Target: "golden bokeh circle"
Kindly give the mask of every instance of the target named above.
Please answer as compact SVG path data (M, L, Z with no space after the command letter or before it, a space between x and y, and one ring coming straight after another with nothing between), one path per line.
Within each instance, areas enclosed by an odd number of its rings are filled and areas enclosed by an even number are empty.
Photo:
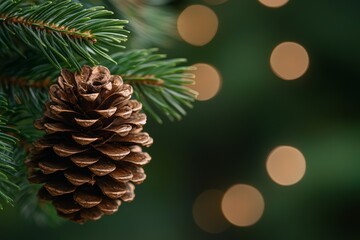
M195 91L198 92L197 99L197 100L204 101L208 100L216 96L220 89L222 84L222 80L221 76L219 72L214 66L204 63L198 63L193 65L196 69L196 70L191 72L195 74L195 81L194 85L190 85L189 87Z
M283 42L274 48L271 55L270 60L270 64L273 71L277 76L285 80L294 80L300 78L307 70L309 66L309 57L307 52L305 48L299 44L294 42Z
M286 186L292 185L300 181L303 177L306 171L306 162L305 158L301 152L297 149L293 147L289 146L279 146L272 151L269 155L266 162L266 168L269 175L272 180L277 183L281 185Z
M263 214L265 206L265 203L261 193L255 188L249 185L243 184L237 184L228 189L224 195L222 201L222 210L224 215L229 222L236 226L245 227L250 226L256 223L260 219Z
M285 5L290 0L259 0L259 2L268 7L275 8L281 7Z
M202 5L191 5L182 11L178 18L177 23L177 27L179 34L183 40L192 45L198 46L202 46L207 44L213 39L217 32L218 28L218 18L214 11L207 7Z
M196 199L193 206L193 215L195 223L203 230L209 233L218 233L222 232L227 229L229 225L222 214L221 209L221 203L223 192L216 190L207 190L200 194Z

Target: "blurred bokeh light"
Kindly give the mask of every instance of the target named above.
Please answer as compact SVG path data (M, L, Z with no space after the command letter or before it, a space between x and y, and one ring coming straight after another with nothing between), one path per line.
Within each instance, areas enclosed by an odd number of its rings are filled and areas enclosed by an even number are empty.
M215 67L208 64L202 63L199 63L192 65L197 69L194 71L195 75L195 84L190 86L189 87L198 92L198 94L197 99L203 101L208 100L214 97L219 91L221 87L222 81L221 75Z
M289 146L279 146L272 151L269 155L266 164L266 168L268 173L272 180L281 185L292 185L300 181L303 177L305 173L306 169L306 162L304 157L302 153L297 149L293 147Z
M214 11L207 7L202 5L191 5L182 11L178 18L177 25L178 31L183 40L190 44L197 46L201 46L205 45L211 41L217 33L218 27L218 18Z
M199 195L196 199L193 206L193 213L194 219L197 225L203 230L209 233L220 233L227 229L229 226L228 222L225 219L222 213L221 208L221 203L223 192L216 190L207 190Z
M309 57L307 52L304 47L297 43L291 42L284 42L276 46L271 55L270 62L273 72L279 77L285 80L294 80L299 78L307 71L309 64Z
M228 189L224 195L222 202L222 210L224 215L228 221L234 225L242 227L246 227L254 224L260 219L263 214L265 205L264 200L261 193L255 188L249 185L243 184L237 184Z
M289 0L259 0L259 2L268 7L275 8L277 8L283 6L287 3L288 3Z

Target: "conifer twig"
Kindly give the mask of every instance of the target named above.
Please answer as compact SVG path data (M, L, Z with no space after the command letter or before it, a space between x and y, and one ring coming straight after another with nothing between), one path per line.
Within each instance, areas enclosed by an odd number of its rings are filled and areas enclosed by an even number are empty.
M0 5L0 42L1 52L6 53L16 52L21 55L26 54L23 52L30 49L46 56L51 63L59 69L65 66L62 63L69 67L80 68L79 59L83 59L94 65L99 64L99 58L103 58L111 62L115 63L113 59L109 56L107 47L124 48L122 43L127 40L127 35L128 31L124 30L124 25L129 21L123 20L103 18L113 14L112 12L105 10L101 7L84 8L81 4L72 2L71 0L60 0L48 1L38 5L33 4L22 6L21 1L9 0L4 0Z

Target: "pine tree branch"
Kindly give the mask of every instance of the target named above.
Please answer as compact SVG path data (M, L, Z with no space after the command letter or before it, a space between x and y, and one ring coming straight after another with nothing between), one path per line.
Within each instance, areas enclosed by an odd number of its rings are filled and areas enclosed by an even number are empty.
M160 79L157 79L155 75L139 76L130 76L122 75L122 77L125 81L126 82L131 85L138 84L150 85L157 86L162 86L164 83L164 81Z
M43 112L45 102L48 100L48 89L47 84L50 83L49 78L45 78L45 81L34 81L25 77L14 75L13 77L5 76L0 76L0 93L6 93L9 103L15 111L22 113L15 115L15 119L11 120L15 123L21 121L20 117L29 118L26 114L31 114L32 122L41 116ZM19 127L25 126L26 128L33 129L31 121L30 124L23 125L19 124ZM0 69L1 72L1 66ZM19 119L16 118L19 117ZM22 131L19 132L22 133Z
M108 67L113 74L122 76L125 82L130 84L134 87L135 97L142 102L144 106L144 110L151 114L158 122L162 122L160 113L165 115L171 120L179 119L187 113L183 106L192 108L192 103L195 99L196 93L189 89L186 85L193 83L193 74L188 72L194 68L181 65L187 60L183 59L166 59L166 55L158 54L156 49L147 49L143 50L136 50L124 51L110 56L117 62L117 65L109 63L104 65ZM38 58L32 59L30 56L28 60L24 60L16 58L5 61L0 68L0 81L9 87L12 83L16 83L21 86L28 86L31 88L19 88L28 96L36 96L26 99L31 102L36 102L39 94L42 96L40 89L36 94L26 94L26 89L35 91L34 86L45 86L45 84L54 82L59 73L52 65ZM14 71L11 67L15 62L21 65L22 69L18 71ZM80 61L81 65L87 62ZM49 83L47 79L53 79ZM8 81L13 78L12 82Z
M5 77L0 77L0 79L4 85L10 86L11 85L18 87L25 88L45 89L49 87L51 83L52 79L48 78L46 78L42 81L32 81L34 80L18 77L9 77L3 76Z
M194 68L180 65L187 61L184 59L166 59L166 55L156 53L158 49L149 49L147 50L135 50L119 53L113 56L118 64L110 68L111 72L122 76L125 82L130 83L134 88L135 96L144 106L144 110L151 114L160 124L162 121L159 113L165 114L170 120L179 120L187 113L183 106L192 108L192 103L195 99L197 93L185 86L193 83L194 75L188 72Z
M162 46L169 47L177 37L176 32L176 12L171 7L165 6L166 2L158 2L155 4L151 4L151 1L145 0L75 0L85 5L98 4L103 5L112 10L116 15L116 17L124 18L129 20L131 24L128 26L132 33L130 46L137 48L142 48L152 46Z
M103 18L114 13L100 7L84 8L81 4L72 2L69 0L57 0L45 2L38 5L28 4L22 7L20 0L4 0L0 5L0 44L2 52L8 54L14 51L24 56L29 49L37 52L41 52L55 66L59 69L65 66L78 69L81 67L79 60L80 58L93 65L99 64L99 57L115 63L113 59L108 55L108 47L123 48L122 43L128 39L125 34L129 32L124 29L124 25L128 22L125 20L111 19Z
M32 219L30 220L35 222L39 225L56 225L60 223L61 219L57 216L56 211L53 206L48 203L39 202L37 197L37 193L40 187L40 185L30 184L27 178L28 172L24 164L23 163L28 153L27 148L19 148L15 153L15 157L16 161L22 163L17 174L17 178L20 180L19 183L20 190L17 192L15 200L17 206L19 206L21 214L26 218Z
M11 205L19 205L22 213L25 217L30 218L39 224L46 225L59 223L59 219L56 215L55 210L47 204L45 205L38 202L36 194L39 186L30 184L27 178L28 172L24 164L25 159L29 151L32 142L44 134L33 127L33 122L42 115L44 103L47 98L47 88L27 88L26 86L6 85L3 81L0 87L0 92L9 92L11 95L0 95L0 149L4 149L4 142L12 146L11 151L0 151L0 207L2 209L1 200L4 200ZM4 133L6 137L7 142L3 141ZM44 99L44 89L46 93L46 97ZM9 181L14 184L8 185ZM6 175L4 178L4 171ZM9 142L8 137L11 141Z
M13 136L16 131L13 127L8 126L9 120L11 116L12 112L8 109L8 103L7 99L5 95L1 94L0 97L0 209L4 207L1 203L3 201L13 206L14 201L14 197L16 192L19 188L15 180L15 176L17 172L18 166L14 159L14 154L15 148L18 142L17 138Z
M45 103L48 99L48 88L50 84L54 83L61 69L66 67L73 71L77 70L83 65L103 65L108 67L113 74L119 75L134 88L134 96L143 103L145 111L151 114L157 121L161 122L161 114L167 115L171 120L179 119L186 114L184 106L191 107L196 94L185 86L192 83L193 75L188 72L192 67L182 66L184 59L166 59L166 55L158 54L155 49L118 52L126 40L128 31L124 30L124 25L127 21L107 18L113 13L100 7L85 8L80 4L67 0L56 0L52 1L38 0L1 0L0 5L0 160L0 209L2 201L13 204L15 199L21 206L22 212L38 221L47 222L49 218L39 212L51 212L50 218L56 219L54 209L40 206L36 199L37 186L29 185L26 177L27 173L24 162L30 144L42 134L33 127L33 122L42 115ZM157 18L146 16L151 20L157 20L149 25L159 25L165 22L155 11L151 13ZM139 25L144 26L143 33L149 33L148 37L161 35L161 32L145 31L146 25ZM130 3L129 12L134 9Z

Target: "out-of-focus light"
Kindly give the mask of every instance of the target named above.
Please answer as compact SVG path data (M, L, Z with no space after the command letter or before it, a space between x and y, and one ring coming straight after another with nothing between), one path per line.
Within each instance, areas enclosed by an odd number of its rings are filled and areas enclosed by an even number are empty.
M256 223L260 219L263 214L265 205L264 200L260 192L255 188L249 185L243 184L237 184L228 189L224 195L222 201L222 210L224 215L229 222L237 226L244 227L252 225Z
M300 181L303 177L305 173L306 169L306 162L304 157L302 153L297 149L293 147L289 146L279 146L272 151L269 155L266 164L267 171L272 180L281 185L286 185L284 186L292 185Z
M226 0L203 0L207 3L213 5L219 5L224 3L228 1Z
M294 80L299 78L307 71L309 64L309 57L307 52L305 48L299 44L294 42L284 42L276 46L271 55L270 62L271 67L274 73L279 77L285 80Z
M210 99L214 97L219 91L221 87L221 83L222 81L221 76L217 69L215 67L208 64L202 63L192 65L197 68L196 69L193 73L195 73L195 83L196 84L188 86L192 89L198 92L197 100L205 101Z
M207 190L199 195L195 201L193 207L193 216L196 223L201 229L207 232L212 233L219 233L224 231L229 225L222 214L221 209L221 201L223 194L220 190Z
M268 7L275 8L277 8L285 5L289 0L259 0L259 2Z
M211 41L214 37L218 29L218 20L217 16L214 11L207 7L202 5L191 5L184 10L179 16L177 22L177 28L179 33L183 40L190 44L197 46L201 46L205 45Z

